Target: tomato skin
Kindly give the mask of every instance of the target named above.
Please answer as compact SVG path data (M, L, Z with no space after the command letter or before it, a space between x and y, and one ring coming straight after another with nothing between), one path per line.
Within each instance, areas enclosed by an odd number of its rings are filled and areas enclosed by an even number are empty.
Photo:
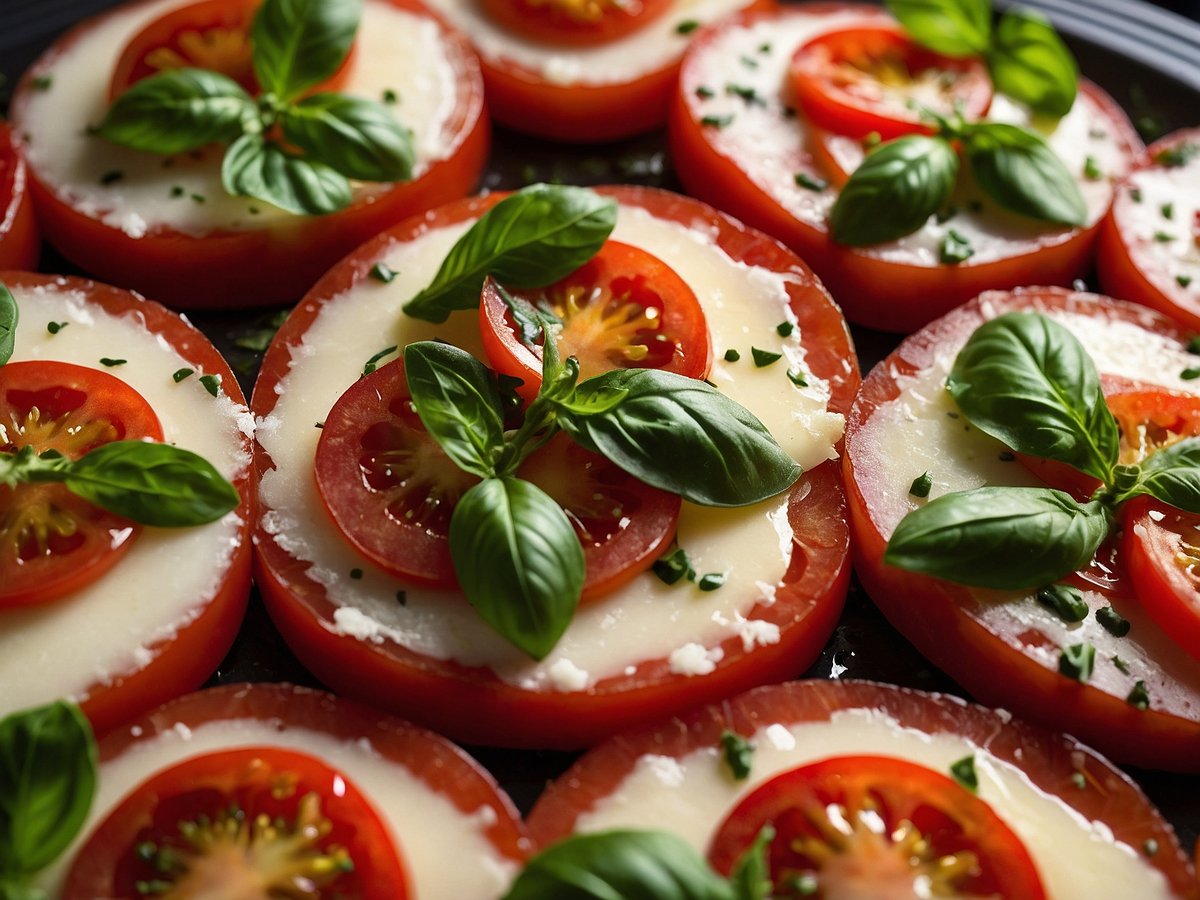
M40 250L40 236L34 217L33 206L28 193L28 172L24 159L17 150L11 128L7 122L0 122L0 269L32 270L36 268Z
M146 648L148 661L143 667L91 685L77 700L98 735L169 699L200 686L217 668L240 628L249 595L251 559L251 525L257 519L253 467L248 465L232 481L242 500L236 511L242 522L237 547L232 551L227 571L210 598L197 598L195 617L169 637ZM138 316L148 330L161 336L196 369L222 376L222 390L236 403L246 403L232 370L205 336L183 318L160 305L120 289L79 278L0 271L0 281L14 288L64 289L87 294L88 300L110 314ZM250 438L242 438L247 455L250 451Z
M1058 649L1055 640L1034 625L1019 626L983 592L890 567L882 562L887 539L872 515L872 499L883 489L870 477L869 448L860 436L875 411L898 394L895 378L924 369L949 347L956 347L983 321L1011 309L1066 310L1106 320L1132 323L1186 346L1187 334L1173 322L1142 307L1055 288L1033 288L1008 292L988 292L909 337L867 377L847 423L846 452L842 462L850 506L856 571L866 591L888 619L918 650L983 703L1005 707L1032 721L1075 734L1121 762L1176 771L1195 771L1200 763L1200 717L1187 710L1200 709L1200 679L1193 662L1141 614L1130 637L1106 649L1107 632L1097 626L1075 636L1072 641L1089 640L1097 646L1096 670L1087 684L1062 676L1057 669ZM1120 673L1106 655L1116 653L1148 666L1147 686L1173 708L1136 709L1125 700L1133 679ZM1127 586L1118 581L1104 601L1120 604L1122 615L1131 619L1139 612Z
M154 227L137 239L60 196L61 188L43 179L31 165L29 188L44 236L72 263L104 280L130 288L175 307L191 309L243 308L293 303L334 263L364 241L405 217L462 196L475 187L488 155L490 135L478 65L466 42L455 32L443 28L461 97L443 135L452 148L447 157L431 164L413 181L396 184L379 194L360 197L344 210L327 216L296 216L270 229L218 230L198 237L164 226ZM14 94L11 113L18 132L26 109L37 92L32 81L53 68L55 62L90 30L121 10L82 23L53 45L22 78ZM417 0L387 0L398 8L432 16Z
M1139 601L1164 630L1186 651L1200 660L1200 593L1194 572L1189 568L1186 572L1177 559L1187 535L1194 535L1199 518L1144 496L1131 500L1122 512L1121 552L1124 563L1136 585Z
M788 512L796 542L791 566L772 606L755 609L755 617L780 625L780 642L746 651L739 636L723 642L724 657L712 673L699 679L671 673L667 659L647 660L632 673L606 679L581 692L523 690L496 677L489 669L468 667L416 653L389 641L378 644L334 632L330 626L335 609L322 588L305 575L307 565L284 553L270 536L259 529L256 577L271 617L295 653L317 677L341 692L403 714L466 743L561 748L580 747L622 728L742 690L755 684L794 676L820 649L837 620L848 583L847 538L839 476L834 466L822 465L810 470L792 491ZM735 260L791 274L788 290L807 349L806 363L814 374L831 381L831 410L844 413L859 383L844 322L802 262L771 240L688 198L647 188L609 187L600 191L655 215L713 233L713 241ZM288 370L290 352L328 299L369 278L370 267L388 246L428 230L478 216L501 198L496 194L451 205L401 225L368 243L318 283L285 324L266 355L251 405L259 417L269 415L277 400L275 387ZM270 457L259 447L254 460L259 473L272 467Z
M670 7L670 0L638 0L632 3L603 3L585 4L599 7L598 19L591 16L573 16L561 9L551 0L536 3L529 0L483 0L483 5L489 17L507 30L555 47L584 47L604 44L628 35L664 14Z

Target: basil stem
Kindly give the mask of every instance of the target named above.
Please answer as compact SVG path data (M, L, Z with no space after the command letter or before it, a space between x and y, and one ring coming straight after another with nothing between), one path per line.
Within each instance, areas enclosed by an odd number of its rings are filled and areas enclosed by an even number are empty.
M992 46L987 55L990 75L996 90L1026 104L1038 112L1057 117L1063 116L1072 108L1077 94L1078 68L1076 61L1048 19L1041 12L1014 6L1005 12L996 29Z
M885 6L904 27L914 41L939 53L953 57L975 56L985 53L991 44L991 22L992 12L990 0L885 0Z
M1136 494L1147 494L1172 506L1188 512L1200 514L1200 437L1190 437L1149 455L1140 465L1133 488L1126 493L1114 498L1115 503Z
M15 298L5 284L0 283L0 367L8 362L14 352L16 331L19 318L19 311Z
M1014 125L1001 123L980 123L966 126L963 130L965 152L976 182L984 192L1002 207L1028 217L1062 225L1082 226L1087 223L1088 209L1077 183L1060 159L1044 140L1031 131Z
M362 0L265 0L255 17L251 32L254 70L257 82L265 92L273 94L283 101L290 101L311 87L332 76L350 51L362 14Z

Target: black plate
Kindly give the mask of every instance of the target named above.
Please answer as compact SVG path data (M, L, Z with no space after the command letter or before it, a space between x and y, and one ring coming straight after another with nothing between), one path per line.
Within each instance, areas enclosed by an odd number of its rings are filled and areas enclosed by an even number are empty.
M1021 0L1046 12L1068 39L1084 73L1115 96L1147 139L1180 127L1200 124L1200 0L1163 0L1163 4L1189 16L1191 20L1135 0ZM661 132L611 145L567 147L497 129L483 187L493 189L519 187L534 180L587 184L624 182L678 189ZM966 695L953 681L934 669L881 617L856 582L851 589L844 615L818 661L804 674L812 678L867 678L918 688ZM0 70L9 86L56 34L88 14L116 5L116 0L0 0ZM209 684L249 681L282 681L318 685L278 637L256 592L237 641ZM494 773L522 810L527 812L548 779L558 775L576 755L545 751L513 751L476 747L468 749ZM1200 777L1128 770L1177 829L1184 848L1192 848L1200 831ZM268 326L273 311L244 314L188 314L230 360L248 396L261 355L237 346L239 335ZM896 337L856 327L853 331L864 371L895 346ZM47 247L41 270L68 273L75 270Z

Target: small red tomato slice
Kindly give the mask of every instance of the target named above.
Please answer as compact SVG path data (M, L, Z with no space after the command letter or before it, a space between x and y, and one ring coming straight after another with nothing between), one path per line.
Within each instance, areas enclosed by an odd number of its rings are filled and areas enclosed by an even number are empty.
M669 0L483 0L482 4L488 16L499 25L521 36L553 46L588 46L607 43L625 36L641 28L661 15L671 7Z
M789 885L827 897L895 898L925 896L1040 898L1045 896L1038 873L1022 842L986 803L940 772L907 761L881 756L844 756L793 768L763 783L737 805L718 828L710 846L709 859L718 872L729 875L766 825L775 828L766 852L770 879L780 896L788 896Z
M913 133L933 134L934 129L922 116L922 108L947 116L959 111L968 121L984 117L991 103L992 87L984 62L976 58L953 59L918 46L897 25L866 22L820 35L796 48L789 73L797 101L810 123L829 131L859 139L876 132L884 141Z
M244 898L303 897L315 900L354 897L364 900L404 900L408 895L406 872L385 825L352 780L316 757L284 748L263 746L220 751L193 757L153 775L126 797L92 833L76 857L63 889L63 900L91 900L98 897L139 900L149 893L178 897Z
M609 240L591 260L558 282L538 290L508 290L511 295L553 315L563 323L555 338L561 357L574 356L579 360L581 380L615 368L658 368L695 378L706 377L711 363L711 349L706 319L694 292L669 265L644 250ZM491 279L484 286L480 306L480 328L486 354L495 370L523 380L519 393L531 400L541 383L541 346L525 344L500 287Z
M57 599L106 572L128 550L141 527L124 518L95 507L58 484L31 484L0 488L0 607L39 603ZM9 363L0 368L0 450L11 453L29 445L39 454L50 449L74 459L103 444L116 440L164 437L158 419L146 400L125 382L104 372L62 362L34 360Z

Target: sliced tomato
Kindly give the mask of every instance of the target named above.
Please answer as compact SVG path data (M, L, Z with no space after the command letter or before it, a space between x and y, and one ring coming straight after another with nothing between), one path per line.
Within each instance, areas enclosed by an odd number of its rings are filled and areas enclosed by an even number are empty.
M926 109L946 117L959 113L969 121L983 118L991 104L992 90L990 78L981 58L951 58L920 47L897 25L869 22L824 33L796 48L790 72L796 99L806 119L816 127L860 140L874 134L886 141L911 133L933 134L935 130L923 113Z
M10 127L7 122L0 122L0 269L32 270L36 268L40 247L40 238L34 218L32 203L27 192L27 169L23 158L16 149Z
M483 0L483 6L488 16L498 25L514 33L552 46L579 47L605 44L635 32L662 15L672 6L669 0Z
M1108 294L1144 304L1179 319L1194 331L1200 331L1200 205L1194 201L1191 189L1200 175L1200 129L1192 128L1171 134L1152 144L1117 190L1111 207L1102 224L1095 263L1101 286Z
M619 242L609 240L589 262L553 285L538 290L511 290L490 280L485 283L479 308L480 330L489 361L497 371L523 380L518 392L531 401L541 385L541 341L524 337L505 295L547 313L562 326L554 331L560 358L574 356L580 361L580 381L615 368L658 368L695 378L705 378L711 362L711 348L705 316L692 289L669 265L645 251Z
M386 828L353 780L310 754L263 745L218 751L193 757L153 774L120 802L94 830L76 857L63 889L64 900L89 900L99 896L123 900L138 900L146 895L146 885L154 885L156 893L247 898L298 895L315 898L359 897L363 900L404 900L409 894L404 868Z
M124 517L98 509L58 484L27 484L11 488L0 486L0 607L37 603L58 599L109 570L125 553L142 529ZM117 440L162 439L162 429L152 408L134 388L104 372L66 363L40 360L15 362L0 367L0 450L11 454L30 446L36 454L52 450L75 460L99 446Z

